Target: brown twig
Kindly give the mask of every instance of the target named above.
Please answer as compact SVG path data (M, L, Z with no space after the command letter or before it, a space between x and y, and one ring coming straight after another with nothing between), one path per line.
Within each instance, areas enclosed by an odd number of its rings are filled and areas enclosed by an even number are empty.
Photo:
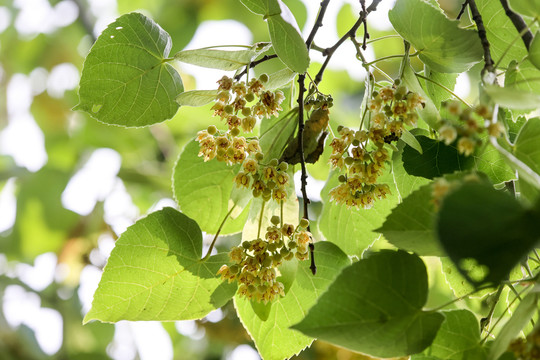
M528 51L533 38L533 33L529 30L527 25L521 16L511 10L508 4L508 0L500 0L502 6L507 16L512 22L517 31L521 34L521 37Z
M315 84L318 84L322 80L323 74L331 58L336 50L349 38L354 37L357 30L364 22L368 14L376 10L377 6L383 0L373 0L369 7L365 11L361 11L359 18L346 34L341 37L332 47L327 48L323 51L323 55L326 56L325 61L321 67L314 80Z
M469 0L465 0L462 5L459 13L458 14L456 19L459 20L460 20L465 11L468 4Z
M245 69L234 77L235 81L239 81L243 75L247 74L250 68L253 68L261 63L265 62L265 61L273 59L278 57L276 53L271 55L266 55L261 58L258 60L254 61L247 65Z
M485 71L492 72L494 71L494 63L491 56L489 39L488 41L487 37L487 33L483 23L482 17L477 7L475 0L467 0L472 16L473 20L476 24L478 31L478 35L481 41L482 46L484 51L484 61L485 65L482 71L483 74Z

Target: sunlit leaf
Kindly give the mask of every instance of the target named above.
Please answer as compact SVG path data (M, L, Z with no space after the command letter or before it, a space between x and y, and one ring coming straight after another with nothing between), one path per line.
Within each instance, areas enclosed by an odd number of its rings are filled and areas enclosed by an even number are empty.
M267 19L269 32L273 47L280 60L288 67L299 74L305 72L309 64L309 54L295 19L293 15L284 3L280 1L281 11L280 15L271 16Z
M540 17L540 0L509 0L509 4L512 9L516 12L526 16L535 17Z
M509 109L526 110L534 109L540 102L540 94L510 87L503 87L492 85L485 85L485 92L498 104Z
M486 359L486 355L484 350L480 344L480 329L477 318L471 311L464 310L458 310L446 311L441 313L446 317L440 328L435 339L429 348L421 354L412 356L411 360L417 360L424 359L424 356L432 356L436 359L443 360L466 360L470 359L481 360Z
M241 3L247 8L254 13L259 15L268 16L280 14L281 11L278 0L240 0Z
M93 301L91 310L86 314L84 321L97 320L108 322L123 320L181 320L202 318L211 311L224 305L235 293L237 285L224 283L215 275L220 267L229 261L227 254L221 254L210 257L207 261L201 263L202 251L202 232L194 221L172 208L165 208L140 220L126 230L117 241L105 268Z
M444 319L440 313L421 311L427 299L427 275L425 265L419 257L402 251L394 251L382 250L344 269L328 289L310 310L304 319L292 327L305 334L352 350L379 357L391 357L404 356L420 352L432 343Z
M207 48L203 49L185 50L177 52L174 56L175 59L182 62L208 68L221 69L219 70L229 71L236 70L247 65L257 56L269 48L268 44L261 43L261 45L257 44L251 48L246 50L236 50L232 51L228 50L209 49Z
M537 32L530 45L529 52L529 56L528 58L531 63L538 69L540 69L540 31L537 31Z
M459 28L459 21L451 20L445 16L441 10L423 0L397 0L393 9L388 12L389 18L396 31L416 48L420 53L419 58L434 70L445 73L459 73L467 70L482 59L482 49L479 38L474 31Z
M207 104L215 100L218 92L217 90L194 90L190 91L187 91L180 94L176 97L176 100L179 105L188 106L202 106Z
M232 201L231 196L234 185L233 179L239 170L239 166L230 166L215 159L205 162L203 158L198 156L199 146L198 141L192 141L186 145L174 167L173 178L173 192L182 212L196 221L202 230L211 234L215 234L229 211L235 206L233 219L229 218L220 233L224 234L238 232L242 230L247 214L247 210L239 216L245 204L244 200L252 194L246 190L238 194L239 198Z
M80 102L74 109L85 111L103 123L132 127L149 125L173 118L179 107L174 98L183 90L182 81L175 69L165 61L169 54L172 44L169 35L153 21L138 13L130 13L120 17L103 31L86 58L80 82L79 96Z

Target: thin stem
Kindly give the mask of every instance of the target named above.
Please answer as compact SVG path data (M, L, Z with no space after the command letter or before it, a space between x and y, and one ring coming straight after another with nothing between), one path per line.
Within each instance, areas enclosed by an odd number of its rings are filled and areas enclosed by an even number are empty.
M321 68L317 74L315 78L315 83L318 84L322 79L325 70L331 58L336 50L349 38L354 38L357 30L363 23L365 19L370 12L375 11L378 5L382 0L373 0L369 7L364 11L361 12L359 18L346 34L345 34L332 46L326 49L322 54L327 57Z
M388 35L384 36L367 41L366 44L370 44L378 41L390 38L401 38L401 36L397 35Z
M370 36L368 32L366 17L364 17L363 22L364 30L362 48L364 50L366 50L367 46L367 40L368 40ZM360 0L360 2L362 9L363 13L367 13L366 12L365 0Z
M509 309L518 299L517 297L515 298L514 298L499 317L492 327L488 332L486 336L480 341L480 345L483 345L485 342L489 337L495 327L497 327L497 326L503 318L506 313ZM520 292L519 293L520 295L529 289L524 289Z
M482 17L477 7L475 0L467 0L472 16L474 22L476 23L478 31L478 35L481 41L482 46L484 51L484 61L485 65L482 71L483 74L486 70L491 73L494 71L494 64L491 56L489 39L488 41L487 37L487 33L483 23Z
M462 15L463 15L468 4L468 0L465 0L462 5L460 10L459 14L458 14L456 19L459 20L460 20Z
M262 222L265 205L266 202L263 200L262 202L260 215L259 218L257 234L257 239L261 238L260 237L261 230L262 226Z
M533 35L529 28L521 16L511 10L508 4L508 0L500 0L502 6L507 16L512 22L517 31L519 32L527 50L529 50L531 43L533 39Z
M470 108L471 108L471 105L461 98L455 93L454 92L443 85L427 77L417 73L415 73L416 76L421 78L434 84L440 87L451 94L457 99L459 100Z
M278 57L276 53L271 55L266 55L262 57L262 58L251 63L247 65L245 69L233 78L237 81L251 69L264 62Z
M485 286L479 288L472 291L468 293L441 305L435 308L430 310L431 312L435 312L440 310L446 307L464 299L470 296L479 291L493 287L489 285L485 285Z
M499 287L494 299L493 304L487 316L481 320L481 329L485 328L490 323L497 304L501 295L505 285L501 284Z
M396 58L403 58L407 55L390 55L388 56L382 57L367 63L364 65L370 66L381 61ZM409 55L409 57L413 57L418 56L420 52L416 52L414 53Z
M236 203L229 211L224 218L219 227L209 248L206 254L201 260L203 262L207 260L209 258L212 251L220 233L226 221L236 207Z
M325 15L326 10L329 4L330 0L323 0L322 2L321 0L319 11L316 20L312 29L305 43L308 49L309 50L313 42L315 36L319 28L323 26L322 22Z

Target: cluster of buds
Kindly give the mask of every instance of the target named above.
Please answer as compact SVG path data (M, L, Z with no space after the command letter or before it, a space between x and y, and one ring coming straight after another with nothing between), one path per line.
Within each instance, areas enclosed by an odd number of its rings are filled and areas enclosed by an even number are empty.
M443 103L444 107L452 117L441 121L441 125L439 129L439 137L447 146L457 141L457 148L460 153L466 156L473 154L476 148L482 145L481 134L485 132L490 136L498 137L504 132L504 128L499 122L493 122L492 112L486 105L480 104L472 108L464 107L457 99Z
M238 136L239 134L238 130L222 132L217 130L216 126L212 125L205 130L199 132L196 139L199 143L200 148L198 156L203 156L206 162L215 158L219 161L225 162L230 165L243 163L248 157L253 156L261 152L258 140L254 139L249 140L242 136Z
M263 154L257 153L254 158L250 158L245 161L242 166L242 170L234 178L237 187L251 188L254 197L261 197L265 201L272 199L278 202L287 200L287 193L286 188L289 183L289 176L287 172L288 166L286 162L279 163L277 159L273 159L267 164L262 164Z
M239 284L238 294L254 301L267 303L285 295L283 283L277 280L279 273L278 267L285 261L291 260L295 257L300 260L305 260L309 257L308 252L308 247L311 240L311 234L306 230L309 224L304 218L296 228L291 224L282 224L279 216L273 216L271 220L272 225L268 227L264 239L260 238L249 241L245 241L239 246L233 247L229 253L232 265L223 265L218 272L224 282L226 279L229 283L237 280Z
M251 132L258 120L264 117L269 118L278 114L282 109L280 105L285 98L282 92L278 90L274 91L269 91L265 90L264 85L268 80L267 74L263 74L258 78L253 78L247 84L242 81L236 81L224 75L218 82L219 86L215 104L212 108L214 111L214 116L218 116L226 122L230 131L241 128L245 132ZM253 106L247 106L254 102Z
M361 207L368 210L374 204L375 200L385 198L390 191L388 184L377 183L378 178L385 169L385 164L389 157L388 150L384 147L385 143L396 141L401 137L404 125L415 125L418 117L416 110L424 106L424 100L418 94L408 91L406 86L385 87L372 94L372 99L368 102L369 118L368 129L355 131L345 127L338 127L339 137L334 138L330 144L332 151L330 158L331 167L344 172L338 177L341 184L330 190L330 198L337 203L344 204L349 208L354 207Z
M510 345L508 350L514 353L515 359L520 360L535 360L540 359L540 327L537 326L535 330L524 339L520 338L513 341Z

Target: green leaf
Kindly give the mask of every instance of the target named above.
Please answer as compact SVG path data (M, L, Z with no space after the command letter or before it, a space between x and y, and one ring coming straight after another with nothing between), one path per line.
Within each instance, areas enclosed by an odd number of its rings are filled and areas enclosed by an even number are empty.
M472 155L474 162L474 168L478 171L486 174L494 184L498 184L515 179L516 179L515 171L508 165L503 155L492 146L486 145L481 148L476 154Z
M530 45L529 52L529 56L528 58L531 63L538 69L540 69L540 31L537 31L537 32Z
M396 31L420 52L419 59L436 71L446 73L458 73L466 71L482 59L482 47L476 32L459 28L459 21L449 19L437 8L423 0L397 0L393 9L388 12L389 18Z
M474 162L473 157L466 157L458 153L458 150L453 146L446 145L442 142L421 135L416 138L421 145L424 153L420 154L410 146L406 146L403 151L403 165L408 174L423 177L429 179L452 173L456 171L461 171L472 168Z
M172 44L169 35L153 21L138 13L130 13L120 17L106 28L93 46L85 61L80 82L79 97L81 102L73 109L85 111L98 120L105 123L130 127L145 126L164 121L173 117L177 111L179 106L174 99L183 89L182 81L175 69L165 61L169 54Z
M518 337L522 330L538 311L539 293L537 292L531 292L522 300L510 319L506 323L491 346L489 356L490 359L497 359L505 352L506 352L512 340Z
M247 209L240 215L243 205L243 198L252 195L247 190L243 192L244 196L240 196L235 203L231 198L234 185L233 180L239 169L239 165L229 167L225 162L220 162L215 159L205 162L202 157L198 157L199 143L194 140L188 143L180 155L173 170L173 192L182 212L196 221L202 230L211 234L215 234L223 220L232 207L236 205L233 215L234 219L228 219L220 234L234 233L241 231L248 213Z
M281 13L281 11L278 0L240 0L242 4L252 12L256 14L262 15L266 17L279 14Z
M293 80L296 75L296 73L288 68L280 70L269 75L269 80L265 85L265 89L270 90L281 88L289 84Z
M443 312L445 319L440 328L435 339L429 348L425 350L423 354L419 356L413 356L411 360L423 359L421 356L432 356L436 359L443 360L469 360L467 359L481 360L486 359L486 355L480 344L480 330L478 321L472 312L463 309Z
M271 16L267 19L268 23L268 28L273 47L280 60L290 69L298 73L305 73L309 64L309 54L295 19L293 15L284 3L280 1L281 11L281 15Z
M516 12L526 16L535 17L540 17L540 0L509 0L509 4L512 9Z
M259 144L264 155L265 161L269 161L272 159L279 159L290 138L292 138L297 126L298 108L294 108L282 117L279 118L263 119L261 124Z
M528 110L535 109L540 102L540 95L529 91L517 89L512 87L502 87L494 85L487 85L486 83L485 88L486 93L490 96L493 101L501 106L509 109L524 110Z
M540 219L539 214L535 211L525 209L518 201L509 194L496 190L491 186L483 184L469 182L464 184L458 189L446 196L438 213L437 226L437 231L439 239L446 252L467 280L477 287L486 284L496 284L508 277L511 270L531 249L538 241L540 234L537 224ZM487 269L486 276L471 273L467 270L471 264Z
M328 194L330 190L339 184L336 172L330 176L325 187L321 192L323 199L323 210L320 219L319 226L320 230L327 240L336 244L349 255L356 255L360 257L365 250L380 236L375 229L379 228L392 209L398 202L398 192L395 187L392 175L388 172L380 178L380 181L389 185L392 193L386 199L375 202L372 208L368 209L349 209L344 205L340 205L330 201Z
M483 19L490 19L484 22L490 47L491 55L495 62L500 62L500 67L507 67L512 60L521 60L527 55L527 51L522 41L514 41L519 38L519 34L509 17L505 13L500 1L486 0L475 0ZM500 58L504 55L504 58Z
M186 106L194 106L196 107L205 105L215 100L218 93L218 90L193 90L191 91L187 91L180 94L176 97L176 101L179 105Z
M226 71L233 71L247 65L257 56L268 49L271 45L262 43L253 45L253 47L247 50L237 50L233 51L212 49L204 48L205 49L186 50L180 51L174 55L175 59L182 62L208 68L218 69Z
M251 303L243 298L235 296L235 305L241 321L253 340L262 358L266 360L279 360L293 356L311 344L314 339L289 328L291 326L301 320L309 308L314 305L317 299L328 287L339 273L342 268L350 264L348 257L336 246L328 242L317 242L315 246L315 257L318 270L316 275L312 274L309 268L309 260L298 263L298 271L286 274L288 279L281 279L282 282L292 282L285 296L271 304L270 310L265 320L261 319L254 310Z
M388 241L395 246L401 249L414 252L421 256L444 256L444 253L438 241L434 232L435 212L432 201L432 188L430 183L421 187L405 198L401 204L397 205L387 217L382 226L375 231L381 232Z
M430 98L425 92L417 78L413 69L409 64L405 64L403 74L402 80L409 90L417 93L425 99L425 107L421 110L417 111L422 120L432 128L434 129L438 129L440 125L439 126L440 115L438 109Z
M436 85L439 84L445 87L450 90L454 90L455 85L458 74L448 74L437 72L432 70L426 65L424 72L428 78L434 82L428 81L425 82L426 91L429 96L437 108L440 109L441 103L446 100L453 98L453 95L449 92L440 86Z
M446 281L446 282L456 297L470 296L471 293L475 291L475 287L467 281L467 280L458 269L454 263L447 257L441 257L441 268ZM462 265L467 273L472 273L472 278L484 278L487 274L487 270L483 267L476 266L474 263L469 262ZM481 298L486 294L494 291L492 287L475 292L472 297L477 298Z
M312 307L304 319L293 327L305 334L352 350L379 357L393 357L404 356L420 352L432 343L444 318L440 313L427 312L421 311L426 302L428 289L426 268L420 257L401 251L383 250L344 269L328 289L319 299L316 305Z
M537 174L540 174L540 153L539 149L540 133L540 118L536 117L536 118L529 119L521 129L516 139L514 147L514 155L524 163Z
M415 136L410 133L407 129L403 128L401 139L409 146L415 150L420 154L424 153L423 152L421 145L418 141Z
M117 241L105 268L93 301L91 310L86 314L84 321L97 320L108 322L114 322L122 320L157 320L164 321L194 319L202 318L211 311L224 305L235 294L236 285L223 283L216 275L220 267L229 260L226 254L214 255L204 262L200 261L202 253L202 233L196 222L172 208L165 208L138 221L126 230Z

